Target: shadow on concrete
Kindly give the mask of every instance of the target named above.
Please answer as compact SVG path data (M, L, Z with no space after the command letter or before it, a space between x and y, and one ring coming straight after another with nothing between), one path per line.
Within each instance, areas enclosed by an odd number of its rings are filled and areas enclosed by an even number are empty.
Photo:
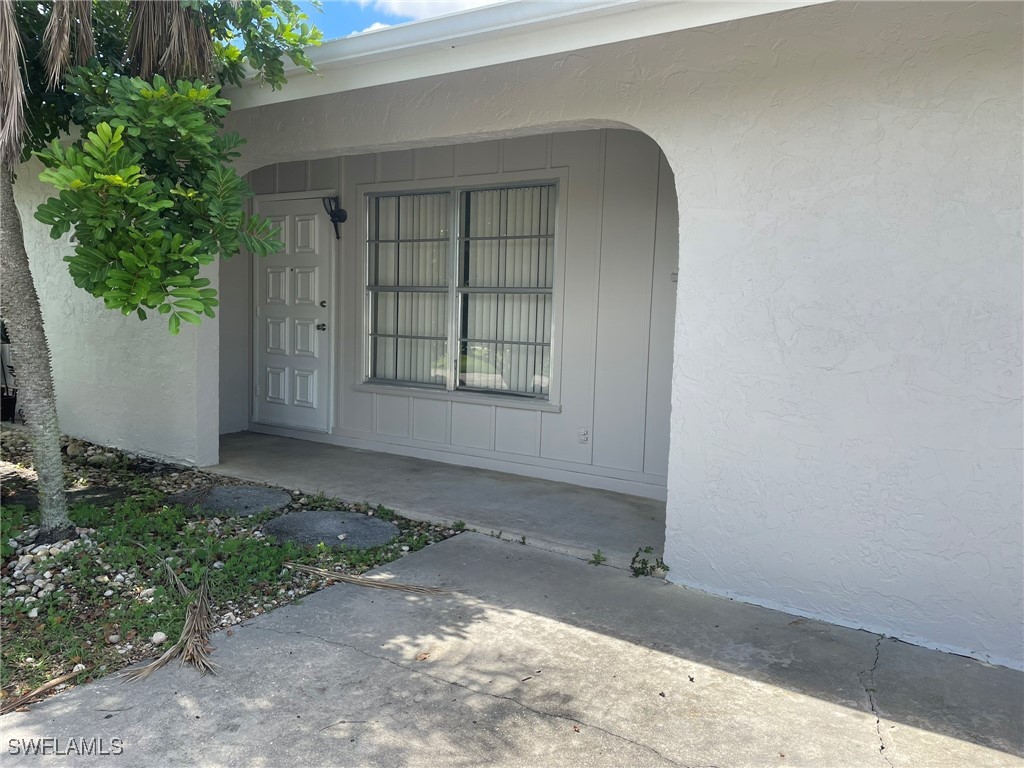
M1024 674L720 598L477 535L464 534L382 568L382 577L446 587L450 594L427 597L342 586L332 587L215 637L220 674L200 679L192 669L166 669L143 683L126 685L110 678L69 692L3 720L5 738L88 735L123 738L132 765L524 765L971 765L1017 765L1023 754Z

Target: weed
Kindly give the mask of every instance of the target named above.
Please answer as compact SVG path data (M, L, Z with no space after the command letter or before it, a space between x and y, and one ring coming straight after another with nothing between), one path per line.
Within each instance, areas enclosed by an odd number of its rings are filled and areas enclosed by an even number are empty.
M395 519L396 515L394 511L381 505L378 505L375 510L375 516L386 521L391 521Z
M458 520L453 523L451 527L457 532L461 532L466 530L466 524L463 520Z
M653 576L657 571L668 572L669 568L664 562L661 557L656 558L653 563L641 555L649 555L653 553L653 548L649 546L638 548L631 561L630 568L635 577L648 576Z
M322 490L318 490L316 494L307 498L307 502L304 508L312 510L335 509L339 507L340 503L337 499L329 496Z
M591 559L588 562L589 564L597 566L607 561L607 557L606 557L599 548L593 554Z

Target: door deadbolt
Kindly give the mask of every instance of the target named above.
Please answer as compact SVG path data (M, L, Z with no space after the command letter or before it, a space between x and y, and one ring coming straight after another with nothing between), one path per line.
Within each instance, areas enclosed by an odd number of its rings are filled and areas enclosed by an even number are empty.
M322 300L319 302L319 306L322 308L326 308L327 306L327 302L326 300Z
M328 328L327 327L326 323L318 323L316 326L317 330L322 331L326 330Z

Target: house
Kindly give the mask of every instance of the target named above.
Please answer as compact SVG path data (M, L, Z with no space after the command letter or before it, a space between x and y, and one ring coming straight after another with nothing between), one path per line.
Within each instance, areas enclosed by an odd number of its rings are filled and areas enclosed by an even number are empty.
M285 91L239 91L231 123L249 140L241 164L255 190L254 208L282 224L287 251L255 263L240 257L211 270L223 298L220 318L172 340L161 325L121 318L75 291L44 228L25 218L53 348L64 429L101 442L201 465L217 463L219 433L252 430L561 480L666 500L666 559L680 584L1019 668L1023 665L1021 394L1022 6L1015 4L597 2L581 4L506 4L333 42L316 52L320 76L295 75ZM39 202L47 192L26 173L16 186L25 207ZM322 199L333 198L349 215L336 234Z

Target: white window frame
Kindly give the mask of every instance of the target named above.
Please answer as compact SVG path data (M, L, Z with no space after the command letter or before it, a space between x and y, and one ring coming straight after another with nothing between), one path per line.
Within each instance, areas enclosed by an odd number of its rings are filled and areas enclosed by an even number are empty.
M362 308L359 332L360 369L354 386L357 390L464 402L492 404L529 410L560 411L561 334L564 290L568 168L554 168L535 172L516 172L415 181L364 184L356 186L359 203L358 232ZM459 389L457 372L459 341L457 304L458 292L455 269L458 262L462 192L545 184L554 184L555 203L554 252L554 272L551 292L553 309L551 318L550 375L547 399L515 393L489 392ZM445 387L369 379L371 315L368 232L372 200L378 196L401 194L421 194L430 192L451 194L449 213L448 308L448 356L449 370Z

